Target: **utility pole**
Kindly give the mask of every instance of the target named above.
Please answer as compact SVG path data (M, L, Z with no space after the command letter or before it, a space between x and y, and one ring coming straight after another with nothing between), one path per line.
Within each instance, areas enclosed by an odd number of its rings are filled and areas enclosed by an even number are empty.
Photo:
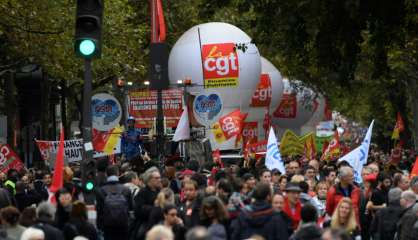
M163 96L163 90L168 88L168 46L164 43L165 37L165 25L162 14L162 6L160 0L149 0L151 13L151 35L150 58L150 76L151 90L157 90L157 116L156 125L157 135L156 142L158 159L162 166L162 157L164 157L165 149L164 144L165 142L164 129Z

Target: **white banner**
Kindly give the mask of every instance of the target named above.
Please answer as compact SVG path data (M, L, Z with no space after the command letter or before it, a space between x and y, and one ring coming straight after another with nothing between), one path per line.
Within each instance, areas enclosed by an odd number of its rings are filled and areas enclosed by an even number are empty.
M65 163L70 163L82 160L83 150L83 139L76 139L74 140L68 140L64 141L64 159ZM43 160L50 161L52 164L55 160L59 144L59 141L49 141L35 140L38 146L41 153ZM114 150L113 154L121 153L120 142L120 138ZM101 157L107 155L102 152L94 152L94 157L96 158Z

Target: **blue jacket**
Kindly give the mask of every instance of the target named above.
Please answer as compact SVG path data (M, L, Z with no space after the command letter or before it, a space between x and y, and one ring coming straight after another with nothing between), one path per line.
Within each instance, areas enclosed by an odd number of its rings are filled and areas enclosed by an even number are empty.
M140 137L141 135L140 131L139 131L135 129L129 129L122 134L121 144L121 148L122 154L124 154L128 160L129 159L136 157L144 151L144 149L142 145L142 141Z

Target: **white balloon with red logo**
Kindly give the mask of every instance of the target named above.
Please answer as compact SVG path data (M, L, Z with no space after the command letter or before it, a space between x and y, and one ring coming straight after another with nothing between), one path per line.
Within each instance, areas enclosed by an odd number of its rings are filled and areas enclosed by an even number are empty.
M198 122L204 126L209 127L223 115L234 109L247 105L257 85L261 70L261 64L259 51L255 45L251 43L251 38L244 32L231 24L218 22L212 22L194 26L183 34L177 41L171 50L168 63L170 84L177 84L178 80L191 79L193 86L188 86L187 91L191 94L197 96L193 105L193 112ZM242 45L246 48L245 51L236 48L237 45ZM221 107L213 105L221 103Z
M318 95L315 101L316 101L316 105L314 114L312 116L307 123L306 123L302 126L301 133L302 135L308 133L317 131L316 130L316 128L317 126L324 117L325 113L326 102L325 98L321 95Z
M304 86L302 82L297 80L291 83L287 78L283 79L284 89L282 97L277 106L272 113L272 124L276 127L280 129L290 129L300 133L300 129L304 124L308 122L313 115L315 110L315 93L310 89Z
M257 134L259 139L264 139L266 134L263 127L263 123L265 118L266 112L270 113L276 109L282 96L284 87L283 83L283 79L278 69L269 61L263 57L261 57L262 70L259 81L259 85L256 90L255 90L248 108L243 110L244 112L248 112L247 122L258 122L258 129ZM260 88L262 81L267 78L270 82L270 88Z

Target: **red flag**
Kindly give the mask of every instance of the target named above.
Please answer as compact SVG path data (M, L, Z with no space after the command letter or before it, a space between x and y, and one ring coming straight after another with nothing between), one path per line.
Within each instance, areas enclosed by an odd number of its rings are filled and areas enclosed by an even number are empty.
M329 104L328 100L325 100L324 118L322 119L325 121L331 121L332 119L332 112L329 106Z
M269 138L268 137L268 132L270 128L271 124L271 118L268 107L265 112L263 123L263 128L265 132L265 139Z
M213 160L214 163L219 165L222 169L224 166L224 165L221 159L221 156L220 151L221 150L217 149L216 150L212 152L212 156Z
M339 156L340 152L339 135L337 130L335 130L334 137L328 145L326 149L323 153L321 157L321 160L330 160L334 158Z
M412 178L416 176L418 176L418 157L417 157L413 167L410 174L410 178Z
M55 163L54 172L52 182L50 188L49 187L50 192L54 193L63 187L63 180L64 160L64 129L61 125L60 138L60 140Z
M152 38L151 38L153 43L164 42L166 39L166 28L163 11L162 4L161 0L151 0L152 5L151 8L152 13L151 16L152 16L151 23L151 34Z

